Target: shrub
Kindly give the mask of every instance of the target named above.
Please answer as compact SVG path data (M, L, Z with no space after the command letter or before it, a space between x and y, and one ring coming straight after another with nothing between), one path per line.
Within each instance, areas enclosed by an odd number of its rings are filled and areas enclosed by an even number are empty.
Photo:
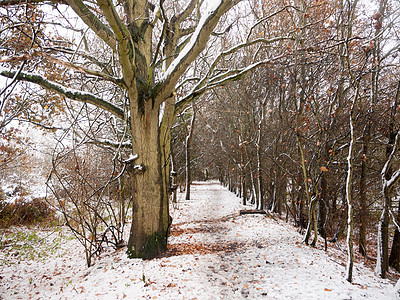
M7 203L4 199L0 198L0 227L8 227L14 225L27 225L36 224L41 222L48 221L54 218L54 210L50 208L48 204L44 199L36 198L32 200L20 199L12 203Z

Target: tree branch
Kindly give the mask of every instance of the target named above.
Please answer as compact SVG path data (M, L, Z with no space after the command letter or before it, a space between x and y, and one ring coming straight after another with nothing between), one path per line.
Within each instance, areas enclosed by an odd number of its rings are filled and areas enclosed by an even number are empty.
M136 74L135 63L135 48L133 44L132 37L128 29L122 21L119 16L111 0L97 0L97 2L103 12L115 35L118 44L117 47L120 63L124 76L124 80L128 87L135 86L135 78Z
M189 42L182 50L176 59L172 62L159 82L156 86L153 92L156 97L156 104L159 105L170 95L179 79L189 66L204 49L210 36L222 15L241 0L221 0L215 5L214 3L214 8L203 15L200 20L195 31L191 37Z
M391 152L381 172L381 177L384 182L388 187L390 189L395 183L398 179L396 179L393 183L392 179L393 179L395 174L393 174L391 178L388 181L386 178L388 173L394 157L397 151L400 141L400 131L398 131L396 135L394 144ZM398 172L399 174L400 168L396 173Z
M222 58L235 52L245 47L249 47L250 46L258 43L269 44L279 41L291 39L293 39L289 37L276 37L278 38L266 39L261 38L250 41L245 42L232 47L229 49L219 54L212 63L207 73L203 78L198 84L197 86L199 87L205 84L206 80L211 76L218 63ZM234 72L234 70L233 70L229 72Z
M394 157L397 152L400 145L400 131L398 131L396 135L395 140L392 151L382 170L381 175L382 179L390 192L394 186L400 179L400 168L392 174L392 176L387 180L386 178L388 174L391 165Z
M0 0L0 8L1 6L20 5L26 3L36 4L45 3L54 3L65 4L65 1L63 0Z
M81 0L64 0L75 12L89 28L90 28L108 45L112 48L115 53L117 50L117 45L115 37L111 30L102 23L89 9Z
M229 70L210 79L206 85L203 85L204 80L203 80L193 88L191 92L176 103L175 108L177 113L183 110L186 105L199 97L203 94L208 90L216 87L224 85L229 82L234 81L241 79L245 76L251 71L261 66L266 65L287 55L285 53L274 58L258 62L241 69Z
M105 110L121 119L125 120L125 115L123 110L117 106L110 102L102 99L98 97L91 93L85 92L78 90L65 87L57 83L48 80L42 76L37 74L20 72L18 75L16 71L10 71L4 68L0 68L0 75L5 77L12 78L15 76L17 80L29 82L37 84L46 89L55 92L68 98L77 101L91 104L97 107Z
M198 2L198 0L191 0L189 4L187 6L177 17L177 21L180 23L184 20L192 13Z
M115 9L114 5L111 0L97 0L97 3L103 12L116 37L117 41L119 41L119 42L123 39L127 38L130 36L129 31L125 25L120 18L118 14Z
M180 37L181 37L191 34L195 31L195 28L193 27L189 27L181 29L180 30Z
M96 139L93 143L112 147L113 148L120 148L132 149L132 144L130 141L122 142L118 142L107 139Z
M124 81L121 79L116 78L105 73L98 71L87 69L77 65L58 59L46 54L42 55L46 57L46 59L47 59L69 68L73 69L79 72L98 77L111 82L123 88L125 88Z

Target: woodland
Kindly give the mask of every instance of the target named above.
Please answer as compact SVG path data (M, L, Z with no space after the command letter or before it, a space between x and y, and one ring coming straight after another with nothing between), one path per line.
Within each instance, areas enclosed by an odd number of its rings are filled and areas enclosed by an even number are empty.
M123 249L129 258L151 259L162 256L167 249L172 221L170 211L180 194L191 200L191 182L216 180L241 199L241 204L292 224L302 236L302 243L312 248L322 239L324 249L337 244L342 245L346 254L346 281L353 282L354 257L359 255L374 265L375 276L386 279L391 272L400 272L400 52L400 2L396 0L361 1L357 0L189 0L0 0L0 223L2 230L17 225L40 222L65 224L83 248L87 267L110 245L117 251ZM9 247L10 243L1 233L0 248Z

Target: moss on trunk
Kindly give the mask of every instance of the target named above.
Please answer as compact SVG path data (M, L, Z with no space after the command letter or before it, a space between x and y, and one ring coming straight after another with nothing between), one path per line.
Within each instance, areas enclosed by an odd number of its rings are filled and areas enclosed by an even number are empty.
M167 249L167 233L162 230L155 233L151 235L144 237L143 241L143 245L142 249L138 249L138 251L134 248L129 248L128 246L127 254L129 258L135 258L150 259L158 256Z

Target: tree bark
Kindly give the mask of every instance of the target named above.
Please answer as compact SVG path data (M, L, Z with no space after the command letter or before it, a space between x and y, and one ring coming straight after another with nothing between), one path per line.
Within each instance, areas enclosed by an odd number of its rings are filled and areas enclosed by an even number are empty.
M138 113L132 119L133 139L134 151L138 154L138 158L136 162L136 167L131 167L133 181L132 186L134 198L133 207L132 222L127 252L129 257L151 258L156 256L166 249L167 241L167 234L169 223L168 199L165 199L161 163L162 156L159 137L159 110L152 108L152 104L150 100L146 103L144 115Z
M393 267L395 270L400 271L400 233L398 229L396 229L395 232L393 239L393 242L389 259L389 266Z

